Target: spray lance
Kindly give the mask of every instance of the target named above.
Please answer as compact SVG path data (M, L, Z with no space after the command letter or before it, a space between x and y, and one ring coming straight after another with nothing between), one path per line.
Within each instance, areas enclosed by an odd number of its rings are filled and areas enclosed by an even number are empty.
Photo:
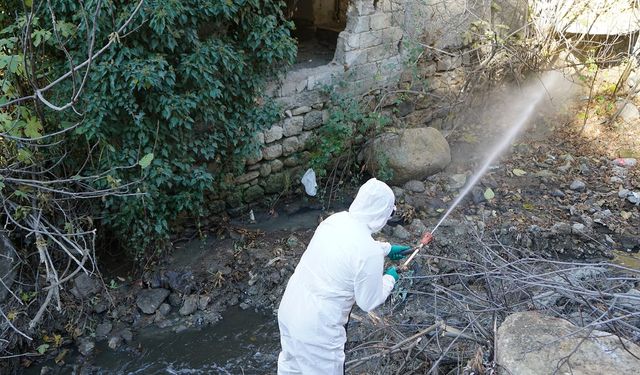
M407 269L408 265L422 248L427 245L433 240L433 236L431 232L425 232L418 245L401 253L404 255L411 253L407 260L403 263L400 269L404 270Z
M432 231L428 231L424 233L418 245L412 248L406 250L400 253L404 255L411 254L404 263L400 266L400 270L406 270L409 264L423 247L429 244L433 239L433 233L437 230L440 225L452 210L452 207L441 219L437 224Z
M428 231L424 233L418 245L402 252L403 255L411 254L407 259L400 267L401 270L406 270L409 264L423 247L429 244L433 239L433 234L438 228L444 219L448 215L445 215L437 224L432 231Z

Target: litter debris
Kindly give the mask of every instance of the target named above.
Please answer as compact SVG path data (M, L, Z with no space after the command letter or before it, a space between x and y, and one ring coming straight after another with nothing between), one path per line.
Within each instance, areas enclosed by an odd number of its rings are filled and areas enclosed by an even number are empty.
M633 158L617 158L613 160L614 165L624 167L632 167L636 166L637 162L637 159Z
M311 196L315 196L317 192L317 188L316 175L314 170L310 168L305 172L305 173L301 179L301 183L304 185L306 194L310 195Z

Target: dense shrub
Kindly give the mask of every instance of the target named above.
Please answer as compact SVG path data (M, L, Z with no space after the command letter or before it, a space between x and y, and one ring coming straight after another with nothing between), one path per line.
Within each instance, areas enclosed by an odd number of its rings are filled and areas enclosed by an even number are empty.
M222 173L242 166L241 160L254 146L250 141L258 129L276 121L276 108L261 96L265 84L294 60L296 52L295 42L290 36L290 23L283 18L281 2L276 0L146 0L124 31L113 33L133 14L138 2L65 0L50 2L34 0L7 4L0 11L5 28L0 37L0 41L14 41L4 52L4 57L13 54L22 58L25 20L31 20L31 47L27 49L27 62L32 58L35 73L28 80L17 70L13 76L14 88L20 86L21 90L5 91L4 102L20 95L28 94L33 82L41 88L70 69L69 58L77 65L112 39L112 45L91 63L86 82L72 110L55 111L36 102L19 102L27 114L40 113L40 133L55 132L66 126L79 123L71 135L65 135L63 148L37 150L44 155L39 161L51 163L63 151L66 156L62 164L54 167L58 176L79 172L84 176L102 176L91 180L92 189L112 189L127 185L130 195L105 195L92 215L111 229L123 246L139 256L159 248L168 237L172 221L179 216L197 217L206 213L205 194L220 187ZM45 93L51 103L66 101L78 91L86 69L82 69Z
M147 195L107 199L105 206L108 210L107 221L123 238L130 239L126 247L140 251L169 234L169 224L179 213L204 214L204 192L214 187L216 177L207 167L207 161L229 166L247 153L252 135L263 125L275 122L275 109L268 105L256 106L266 80L294 57L295 49L277 3L258 1L194 1L151 2L144 10L144 17L149 19L132 38L128 38L95 68L89 94L84 97L88 112L95 114L80 130L85 132L87 138L97 138L104 142L100 168L105 169L115 165L130 165L149 153L155 155L141 188ZM136 177L127 172L118 172L112 177L126 181Z

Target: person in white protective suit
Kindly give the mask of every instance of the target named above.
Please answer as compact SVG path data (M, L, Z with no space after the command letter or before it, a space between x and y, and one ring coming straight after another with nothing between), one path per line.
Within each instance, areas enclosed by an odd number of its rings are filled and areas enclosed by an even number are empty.
M384 302L394 287L399 276L393 266L383 273L385 255L394 260L403 258L402 252L410 247L375 241L371 235L382 229L395 209L393 191L384 183L372 177L361 187L348 210L330 216L320 224L289 281L278 309L278 319L282 349L278 359L278 375L298 374L311 375L344 374L344 347L346 340L345 326L354 302L367 313Z

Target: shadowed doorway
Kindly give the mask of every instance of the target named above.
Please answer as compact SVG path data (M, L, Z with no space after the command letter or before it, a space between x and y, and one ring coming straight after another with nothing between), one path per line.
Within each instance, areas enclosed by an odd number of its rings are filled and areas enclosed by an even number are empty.
M287 0L286 17L294 22L295 28L293 35L298 42L298 55L294 69L310 68L327 64L333 60L338 34L345 29L346 21L346 16L349 0Z

